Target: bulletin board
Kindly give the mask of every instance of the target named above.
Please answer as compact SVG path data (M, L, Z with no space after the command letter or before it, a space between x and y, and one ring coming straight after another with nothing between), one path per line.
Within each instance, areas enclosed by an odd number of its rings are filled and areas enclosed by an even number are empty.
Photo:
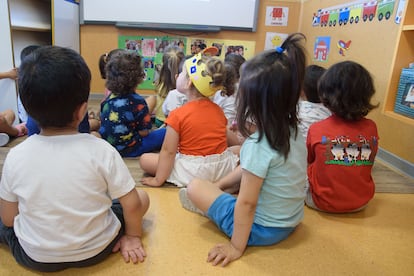
M184 50L186 46L187 39L185 37L151 36L119 36L118 41L118 47L121 49L125 49L135 51L142 57L143 61L143 65L146 76L144 80L138 87L140 89L146 89L150 90L155 89L155 84L159 77L159 73L162 65L162 60L164 49L170 45L174 45L180 47Z
M149 90L155 89L156 83L159 77L159 73L162 65L162 59L165 48L171 45L181 47L186 55L194 54L193 51L196 44L203 43L207 46L213 46L219 49L217 56L222 59L229 53L237 54L242 56L246 59L253 57L255 52L255 41L233 40L229 40L205 38L157 36L118 36L118 47L121 49L125 49L138 52L137 53L142 57L144 70L146 76L143 82L137 88ZM190 45L186 42L190 41Z

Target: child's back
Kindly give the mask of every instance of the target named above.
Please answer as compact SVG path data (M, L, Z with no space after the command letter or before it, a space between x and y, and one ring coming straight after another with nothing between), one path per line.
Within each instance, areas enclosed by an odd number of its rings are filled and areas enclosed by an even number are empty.
M152 108L154 108L155 114L155 124L158 128L163 124L166 118L162 107L165 100L169 92L170 91L176 88L176 78L179 73L179 69L180 65L185 58L185 56L181 48L177 46L168 46L165 50L163 56L162 62L162 66L160 70L159 77L156 84L157 94L152 101L156 103L151 103L148 105L154 105L154 107L150 107L150 112Z
M190 155L204 156L214 154L219 154L227 149L226 134L226 119L221 108L207 98L194 101L190 101L183 106L171 112L167 120L168 125L178 131L180 136L180 143L179 152L183 154Z
M321 210L331 212L349 212L356 211L364 207L374 195L375 187L371 173L372 168L378 148L378 135L376 125L372 120L365 118L369 111L376 107L370 103L371 98L375 92L372 79L368 71L360 65L350 60L333 65L323 76L320 81L319 88L322 103L330 109L333 115L328 118L310 126L307 139L308 157L308 176L310 188L306 202L308 206Z
M194 179L186 188L180 190L180 199L184 208L207 215L227 236L231 238L230 242L218 244L209 251L207 261L215 265L220 264L224 266L241 257L247 246L260 246L274 244L288 237L303 218L306 175L306 147L303 137L298 133L296 108L304 73L306 57L302 43L305 37L301 34L292 34L275 50L271 50L260 53L245 63L242 68L238 94L237 123L240 132L247 137L240 150L240 166L217 182L212 183L203 179ZM246 123L249 118L256 123L256 130L252 135ZM223 191L228 188L238 189L237 197Z
M49 136L39 135L31 136L11 150L4 166L4 173L2 177L2 187L9 187L14 192L5 194L2 189L1 197L12 202L19 200L19 215L14 222L14 230L26 254L38 262L53 263L79 261L99 254L118 234L121 225L114 213L108 211L112 203L107 191L114 199L134 188L135 184L126 168L121 166L123 162L118 153L107 143L88 134L75 134L71 135Z
M227 148L226 126L227 121L221 108L208 98L223 87L225 76L224 65L219 59L199 54L186 60L184 67L177 79L177 90L186 95L188 102L183 106L171 111L166 121L167 131L160 155L148 154L141 156L140 164L144 171L156 176L152 178L143 178L142 182L147 185L154 186L161 186L166 180L179 186L185 186L195 177L199 177L216 180L231 171L236 165L238 158L234 153Z
M101 104L101 125L99 129L99 135L106 140L118 150L123 157L134 157L139 156L143 153L159 150L165 135L165 130L150 131L152 127L151 118L147 104L144 98L135 92L137 85L143 80L144 74L141 64L141 58L136 53L123 50L113 55L106 66L107 76L106 86L112 92Z

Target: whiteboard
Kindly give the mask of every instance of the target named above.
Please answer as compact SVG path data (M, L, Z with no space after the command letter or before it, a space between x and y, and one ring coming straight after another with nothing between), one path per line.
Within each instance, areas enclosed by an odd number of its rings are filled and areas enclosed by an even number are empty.
M189 30L196 29L203 26L217 27L221 29L229 29L249 31L256 31L256 26L259 4L259 0L162 0L140 1L134 0L85 0L80 1L81 7L81 24L115 24L119 25L131 23L131 26L146 27L168 26L171 29L185 29L185 26Z
M53 23L53 45L71 48L79 53L80 51L80 42L79 19L79 6L76 2L57 0L53 0L53 17L52 15Z

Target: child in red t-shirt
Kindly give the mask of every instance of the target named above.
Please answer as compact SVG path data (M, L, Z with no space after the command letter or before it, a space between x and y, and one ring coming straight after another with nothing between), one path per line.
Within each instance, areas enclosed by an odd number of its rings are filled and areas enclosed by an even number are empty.
M370 101L375 92L372 78L367 70L359 64L351 61L344 61L336 64L329 68L321 78L319 83L318 92L322 102L333 114L326 119L315 123L310 126L307 138L308 160L308 178L309 184L305 201L308 207L327 212L338 213L354 212L363 209L372 198L375 191L375 187L371 172L378 147L378 134L375 122L364 117L378 105L372 105Z

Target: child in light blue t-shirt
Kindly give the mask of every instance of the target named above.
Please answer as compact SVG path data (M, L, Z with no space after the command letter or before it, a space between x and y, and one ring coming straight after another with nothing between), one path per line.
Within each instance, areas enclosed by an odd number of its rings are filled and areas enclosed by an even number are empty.
M261 53L249 60L242 66L238 94L237 123L240 133L247 138L242 146L240 154L240 166L228 175L215 183L195 178L185 189L180 190L180 199L184 208L206 215L231 239L229 243L215 245L208 254L208 261L215 265L220 264L224 266L241 257L247 246L270 245L286 239L303 219L307 160L307 153L304 138L298 131L297 104L301 91L301 85L304 75L306 59L302 43L305 38L303 34L297 33L289 36L279 48ZM250 135L246 122L250 120L256 123L256 132ZM231 194L238 192L237 198Z

